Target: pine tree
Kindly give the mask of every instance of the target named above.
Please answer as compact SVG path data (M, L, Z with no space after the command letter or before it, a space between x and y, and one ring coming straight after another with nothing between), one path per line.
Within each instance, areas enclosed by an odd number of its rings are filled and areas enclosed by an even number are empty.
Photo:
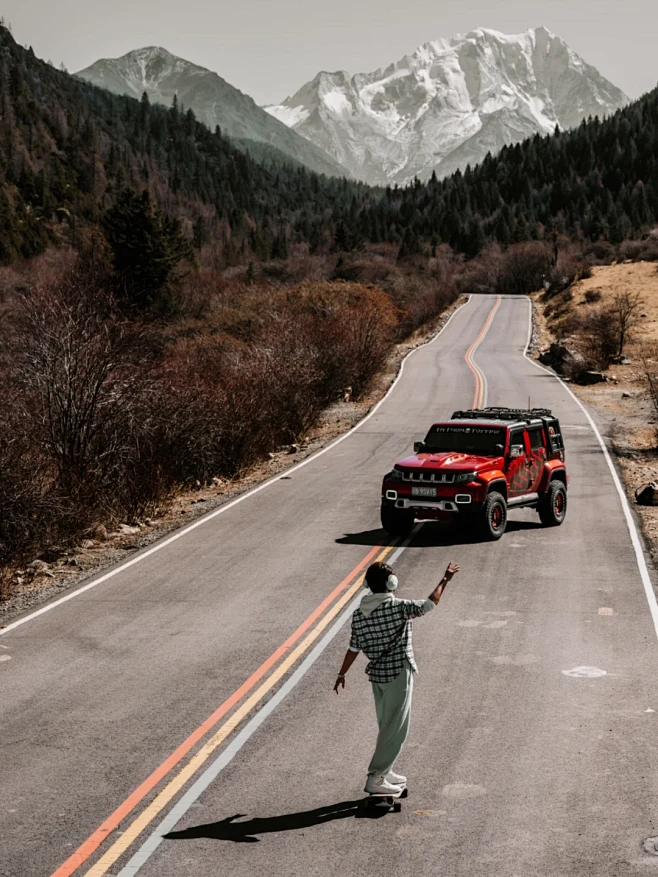
M122 192L115 205L105 213L102 224L106 238L112 250L114 274L118 293L129 308L142 311L154 306L167 307L169 289L174 280L178 265L184 259L191 261L192 253L190 243L182 236L180 222L165 215L154 205L147 190L139 194L129 188Z

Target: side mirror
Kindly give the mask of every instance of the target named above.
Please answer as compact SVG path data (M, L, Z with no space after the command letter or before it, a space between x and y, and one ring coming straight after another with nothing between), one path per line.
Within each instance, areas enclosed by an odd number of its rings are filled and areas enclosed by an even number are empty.
M425 442L423 441L415 441L413 446L414 450L414 453L421 453L425 452L425 447L426 449Z
M510 450L510 459L517 459L524 456L524 448L517 446L513 446Z

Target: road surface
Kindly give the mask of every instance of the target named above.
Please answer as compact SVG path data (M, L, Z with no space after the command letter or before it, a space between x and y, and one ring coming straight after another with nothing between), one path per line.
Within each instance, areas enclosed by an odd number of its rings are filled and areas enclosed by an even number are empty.
M643 583L620 497L601 447L583 411L562 384L524 358L530 306L525 298L473 297L451 320L439 338L410 357L396 386L370 418L344 440L233 506L144 554L143 558L76 596L2 632L0 639L0 874L4 877L139 876L144 877L333 877L337 873L366 877L394 874L506 877L581 875L646 875L658 865L642 848L643 839L657 834L658 644L651 611L653 591ZM408 546L389 546L378 524L380 478L435 421L473 403L550 406L562 419L571 479L568 518L561 528L543 529L532 510L511 511L507 533L497 544L458 544L451 530L433 522L418 526ZM418 666L410 740L399 763L412 789L402 813L375 820L356 817L375 736L374 707L360 657L339 697L331 689L348 640L349 615L360 592L359 575L373 558L393 558L403 597L425 598L450 559L463 566L436 612L414 624Z

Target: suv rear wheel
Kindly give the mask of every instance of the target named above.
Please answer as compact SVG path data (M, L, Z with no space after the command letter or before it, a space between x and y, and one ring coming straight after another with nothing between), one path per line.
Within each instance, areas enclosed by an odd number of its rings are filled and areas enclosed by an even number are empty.
M404 537L408 536L412 529L415 519L413 513L405 509L397 509L391 506L386 505L382 505L381 510L381 521L383 529L391 536L396 537Z
M541 522L544 526L558 526L563 522L566 515L567 505L567 493L565 485L560 481L555 480L550 483L548 490L539 504L538 511Z
M487 497L480 513L480 517L479 528L481 537L487 540L492 541L499 539L503 534L505 530L507 521L507 504L504 496L496 491L492 491Z

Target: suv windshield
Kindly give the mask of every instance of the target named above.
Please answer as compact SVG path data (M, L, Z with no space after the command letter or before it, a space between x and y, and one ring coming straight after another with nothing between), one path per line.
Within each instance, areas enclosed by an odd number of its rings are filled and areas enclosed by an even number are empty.
M427 435L425 442L426 452L449 451L467 453L486 456L498 456L502 454L505 446L506 432L505 428L470 426L449 425L444 426L433 426Z

